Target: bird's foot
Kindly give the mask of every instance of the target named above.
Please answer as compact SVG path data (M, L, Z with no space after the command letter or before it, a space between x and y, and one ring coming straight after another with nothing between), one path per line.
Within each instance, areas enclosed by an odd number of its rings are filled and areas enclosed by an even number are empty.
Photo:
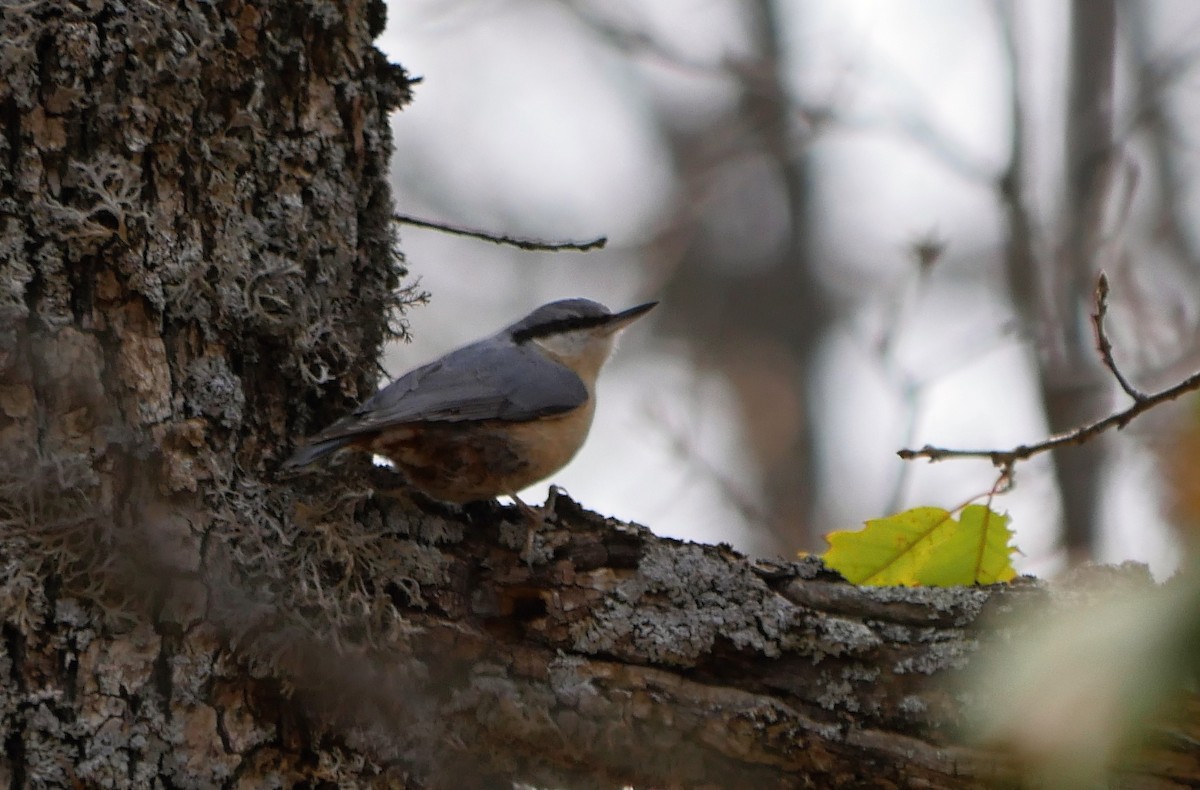
M514 502L521 513L526 525L526 535L524 549L521 553L521 557L532 571L534 563L538 558L535 551L537 534L552 516L554 511L553 506L556 493L552 485L550 494L543 506L537 507L531 506L514 494L508 495Z
M540 509L544 520L551 518L556 514L558 496L568 497L568 491L557 485L551 484L549 487L547 497Z

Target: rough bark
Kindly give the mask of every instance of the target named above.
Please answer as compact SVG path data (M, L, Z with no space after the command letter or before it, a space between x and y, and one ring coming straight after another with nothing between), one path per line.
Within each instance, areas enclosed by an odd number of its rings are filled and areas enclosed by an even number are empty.
M300 765L310 759L302 749L272 753L280 705L249 710L246 683L225 685L219 677L250 679L221 644L237 636L204 612L222 599L206 589L221 551L235 558L216 569L222 581L269 593L288 558L239 554L247 539L263 541L282 511L263 475L321 404L347 405L369 390L401 273L390 225L388 110L403 100L407 83L370 44L383 19L379 2L133 3L36 1L0 5L0 522L0 610L3 614L3 693L4 769L14 786L72 783L142 785L154 776L218 780L263 775L272 760ZM219 627L188 630L200 618Z
M395 482L360 461L285 480L273 471L296 438L367 392L402 273L389 226L387 111L405 99L407 83L369 44L382 19L378 3L271 0L169 6L96 2L31 2L0 11L0 553L0 779L12 786L498 786L517 779L557 786L981 786L1013 775L1001 758L956 743L960 699L938 681L954 675L981 649L981 614L1039 590L861 590L824 576L815 561L779 567L753 564L729 550L658 539L643 528L602 520L561 497L526 553L526 522L497 506L450 513L380 494ZM1181 782L1198 776L1193 738L1141 771Z

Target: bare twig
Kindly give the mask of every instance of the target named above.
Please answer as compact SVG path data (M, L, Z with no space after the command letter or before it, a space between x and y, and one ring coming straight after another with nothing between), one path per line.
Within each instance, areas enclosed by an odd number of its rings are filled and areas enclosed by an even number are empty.
M607 243L607 236L581 242L566 241L550 242L515 237L441 223L401 214L393 214L393 220L399 223L441 231L450 234L475 238L497 244L511 246L530 251L577 251L581 252L603 248Z
M1107 312L1107 299L1109 292L1109 284L1105 272L1100 272L1095 293L1096 310L1091 316L1096 338L1097 348L1104 365L1113 375L1123 390L1136 402L1144 400L1148 397L1132 385L1119 369L1112 356L1112 346L1104 327L1104 322Z
M1018 446L1009 450L952 449L926 445L919 449L903 449L898 452L899 457L905 460L924 458L932 462L953 458L980 458L989 460L1006 475L1011 478L1015 463L1065 446L1080 445L1113 428L1122 429L1136 417L1162 403L1173 400L1191 391L1200 390L1200 370L1174 385L1153 394L1145 394L1133 387L1119 371L1111 355L1111 345L1103 328L1108 290L1107 278L1101 273L1096 290L1096 313L1092 316L1097 332L1097 346L1105 365L1114 375L1124 390L1134 401L1128 408L1095 421L1049 437L1038 443Z

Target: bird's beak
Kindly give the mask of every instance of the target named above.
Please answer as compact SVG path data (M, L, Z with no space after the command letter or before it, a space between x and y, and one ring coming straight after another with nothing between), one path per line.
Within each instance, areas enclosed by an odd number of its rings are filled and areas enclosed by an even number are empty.
M616 331L625 327L649 311L659 303L655 301L639 305L634 307L612 315L607 320L606 327L612 331Z

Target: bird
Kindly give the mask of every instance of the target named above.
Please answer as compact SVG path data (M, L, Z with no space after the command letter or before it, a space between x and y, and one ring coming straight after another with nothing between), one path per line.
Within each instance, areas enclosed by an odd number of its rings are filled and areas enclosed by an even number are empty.
M652 301L615 313L596 301L574 297L545 304L496 333L458 349L406 373L358 406L354 411L313 436L282 464L285 469L301 468L346 447L359 449L388 459L414 489L438 501L457 505L509 496L521 507L517 492L556 473L574 457L587 438L595 412L596 380L621 331L658 304Z

